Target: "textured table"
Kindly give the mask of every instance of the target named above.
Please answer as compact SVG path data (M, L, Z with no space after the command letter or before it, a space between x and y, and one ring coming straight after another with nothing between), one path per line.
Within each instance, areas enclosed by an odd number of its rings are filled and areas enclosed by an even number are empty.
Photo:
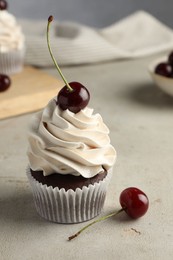
M26 152L27 148L27 129L31 114L21 116L0 121L0 160L1 164L0 173L0 260L7 260L48 260L76 260L80 259L109 260L115 259L119 260L142 259L150 260L173 259L173 155L173 99L163 93L153 85L147 70L148 64L154 57L144 59L75 67L67 67L63 69L64 73L69 81L76 80L87 86L91 93L91 99L90 106L102 115L111 132L111 140L117 151L118 157L102 215L119 209L119 194L125 188L131 186L139 187L146 192L150 200L150 207L148 213L142 218L135 221L129 220L123 213L117 217L110 219L91 227L77 238L69 243L66 239L85 224L66 225L50 223L40 218L35 211L30 188L25 173L27 162ZM58 75L54 69L46 69L47 72L53 75Z

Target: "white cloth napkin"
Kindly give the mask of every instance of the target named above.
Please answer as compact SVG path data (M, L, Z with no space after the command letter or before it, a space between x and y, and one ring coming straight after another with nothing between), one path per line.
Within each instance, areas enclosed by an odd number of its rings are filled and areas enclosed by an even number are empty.
M53 22L50 29L51 45L56 58L60 65L66 65L90 63L100 62L119 59L130 58L135 58L160 52L173 49L173 30L166 26L149 14L143 11L139 11L110 26L102 29L97 29L78 24L67 22L60 23L56 21ZM42 67L47 66L52 66L53 64L49 54L46 39L46 31L47 21L21 21L26 38L26 63Z

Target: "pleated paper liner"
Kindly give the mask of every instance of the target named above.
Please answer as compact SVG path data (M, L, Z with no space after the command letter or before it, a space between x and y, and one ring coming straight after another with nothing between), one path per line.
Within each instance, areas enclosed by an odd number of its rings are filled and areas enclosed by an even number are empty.
M40 183L34 179L30 172L30 168L28 166L27 171L27 175L32 188L35 205L36 209L40 216L50 221L61 223L77 223L86 221L91 219L99 215L103 207L105 200L108 185L110 181L111 175L111 169L105 178L98 183L96 183L93 185L89 185L88 187L84 186L82 189L78 188L75 191L71 189L66 191L64 188L60 189L58 187L54 188L50 186L44 185Z

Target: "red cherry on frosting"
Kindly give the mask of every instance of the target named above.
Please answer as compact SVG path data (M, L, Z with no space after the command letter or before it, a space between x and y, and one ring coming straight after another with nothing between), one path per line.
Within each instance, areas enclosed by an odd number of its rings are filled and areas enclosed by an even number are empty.
M69 84L72 89L73 90L68 90L70 89L66 86L63 87L59 92L57 98L57 103L62 110L70 109L68 110L72 111L70 112L77 113L82 109L86 107L89 101L90 97L89 90L88 92L87 88L80 83L78 82L71 82Z
M0 10L6 10L8 7L8 5L6 1L4 0L0 0Z
M89 101L90 97L89 91L80 83L78 82L74 82L68 83L58 65L53 55L50 44L49 39L49 30L50 24L53 20L53 16L49 16L48 20L47 29L47 42L49 51L52 59L55 65L55 66L59 73L65 84L65 85L59 92L57 98L57 105L63 110L69 109L71 112L76 113L77 113L82 109L86 107Z

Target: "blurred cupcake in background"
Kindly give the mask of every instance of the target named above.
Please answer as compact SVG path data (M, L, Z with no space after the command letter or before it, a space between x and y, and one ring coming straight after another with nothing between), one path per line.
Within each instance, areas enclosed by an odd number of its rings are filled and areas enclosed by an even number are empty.
M0 73L5 74L12 74L20 72L22 70L23 66L25 50L25 38L20 25L18 25L18 24L15 17L7 11L8 5L6 1L4 0L0 0Z

